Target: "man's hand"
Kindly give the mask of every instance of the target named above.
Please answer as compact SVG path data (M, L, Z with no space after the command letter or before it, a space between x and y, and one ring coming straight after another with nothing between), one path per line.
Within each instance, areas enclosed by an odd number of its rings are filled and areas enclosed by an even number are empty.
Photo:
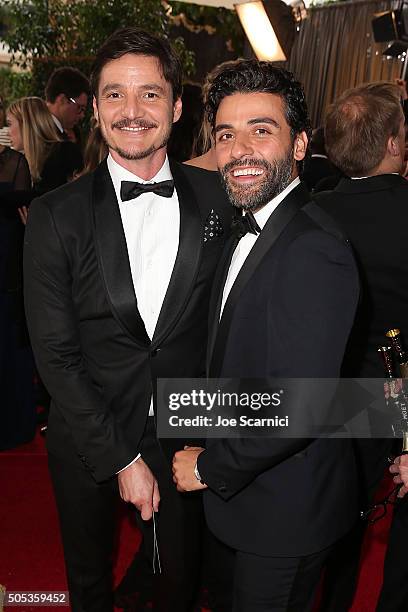
M393 463L389 469L392 474L395 474L393 480L395 484L403 484L398 493L398 497L401 498L405 496L408 491L408 455L397 456Z
M139 459L123 470L118 475L119 492L122 499L135 505L137 509L141 511L141 517L144 521L152 519L153 510L157 513L160 500L160 495L157 481L149 468L142 458Z
M185 446L183 451L176 452L173 459L173 481L176 483L178 491L182 492L199 490L207 488L207 486L199 482L194 474L194 470L198 456L206 449L199 447L191 447Z

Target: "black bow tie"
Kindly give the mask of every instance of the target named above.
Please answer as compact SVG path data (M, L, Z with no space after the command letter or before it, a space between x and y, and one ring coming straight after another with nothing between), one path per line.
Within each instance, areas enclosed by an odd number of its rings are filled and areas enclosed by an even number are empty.
M259 234L261 230L253 215L252 211L247 211L245 216L237 217L234 218L232 224L232 232L239 241L246 233Z
M152 192L163 197L169 198L173 195L174 189L174 180L167 180L156 183L148 183L144 184L139 182L125 181L121 181L121 200L126 201L134 199L143 193Z

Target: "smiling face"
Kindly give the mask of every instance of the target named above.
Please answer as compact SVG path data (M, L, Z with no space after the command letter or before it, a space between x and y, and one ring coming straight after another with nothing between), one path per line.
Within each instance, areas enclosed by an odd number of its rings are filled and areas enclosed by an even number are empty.
M217 162L228 196L235 207L257 211L283 191L297 175L296 162L304 159L307 147L307 137L304 131L293 138L285 114L282 100L279 95L260 92L253 93L237 93L223 98L218 108L215 125L215 147Z
M178 120L181 114L181 99L174 101L170 83L165 80L158 60L154 57L128 53L118 59L108 62L102 69L99 82L97 100L94 99L94 112L112 156L117 162L147 181L154 176L164 163L167 143L169 139L173 122Z
M12 148L17 151L23 152L24 147L23 146L23 142L21 126L18 120L12 113L8 112L7 115L7 125L9 129L9 134Z

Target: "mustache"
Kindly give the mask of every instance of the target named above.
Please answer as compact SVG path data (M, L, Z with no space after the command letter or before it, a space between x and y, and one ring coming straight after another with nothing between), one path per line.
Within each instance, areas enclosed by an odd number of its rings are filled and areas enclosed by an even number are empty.
M127 127L153 128L157 128L157 124L153 122L142 119L131 120L127 118L125 118L115 122L110 125L112 129L116 128L119 129Z
M254 166L261 167L267 170L270 168L270 164L266 160L262 159L254 158L247 158L241 159L233 160L229 162L224 166L223 166L221 170L222 174L225 174L236 168L248 166Z

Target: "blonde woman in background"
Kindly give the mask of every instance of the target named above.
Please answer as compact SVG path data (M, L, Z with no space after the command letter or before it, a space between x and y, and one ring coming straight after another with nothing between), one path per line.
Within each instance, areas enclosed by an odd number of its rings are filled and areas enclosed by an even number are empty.
M15 150L22 152L26 157L30 170L33 185L34 195L39 195L55 188L71 180L74 174L82 169L82 158L78 153L77 147L70 142L64 141L58 132L45 102L40 97L26 97L18 100L10 105L7 111L7 122L9 129L12 146Z

